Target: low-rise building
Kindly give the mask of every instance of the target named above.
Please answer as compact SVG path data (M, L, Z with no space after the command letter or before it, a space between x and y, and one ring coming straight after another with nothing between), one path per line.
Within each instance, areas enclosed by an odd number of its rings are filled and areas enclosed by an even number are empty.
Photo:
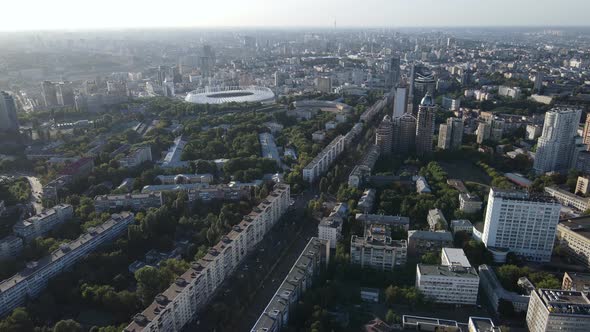
M372 212L375 201L376 194L376 190L374 189L368 189L363 192L363 194L359 200L357 206L363 213L367 214Z
M457 321L445 319L407 315L403 315L402 318L403 328L406 330L429 331L461 332L462 331Z
M491 266L483 264L478 267L480 279L480 284L483 294L486 298L488 302L497 314L498 311L500 300L510 302L516 312L526 312L529 304L530 296L518 294L514 292L511 292L503 288Z
M44 235L58 225L73 217L73 207L68 204L58 204L51 208L43 210L42 212L25 220L19 221L13 226L13 232L17 235L21 237L27 242Z
M563 249L567 255L581 263L590 269L590 217L584 216L585 217L574 218L563 220L559 222L556 228L556 239L557 237L559 247Z
M151 146L147 145L143 146L137 147L133 149L124 157L118 160L120 167L125 168L131 168L136 167L147 161L152 161Z
M46 184L42 189L42 199L46 201L57 202L59 197L59 190L61 189L71 182L74 179L68 175L62 175Z
M195 184L199 183L203 184L204 183L208 184L214 181L214 177L212 174L206 173L204 174L188 174L166 175L159 175L155 178L163 185L180 184Z
M385 225L391 228L399 228L408 231L409 229L410 220L408 217L398 216L381 215L371 214L356 214L355 219L363 223L364 225L379 224Z
M10 235L0 239L0 260L14 258L22 251L23 245L23 240L15 235Z
M455 266L472 267L466 256L462 248L450 248L446 247L441 249L441 265L448 266Z
M459 195L460 211L470 214L475 213L480 211L482 207L482 202L480 198L475 195L468 193L460 193Z
M85 257L99 246L111 241L125 232L128 226L135 220L133 214L128 212L124 212L120 214L113 214L109 220L98 226L90 228L76 240L60 245L60 248L54 251L49 255L44 257L38 261L28 263L26 268L10 278L0 282L0 316L8 313L17 307L24 305L27 299L37 297L46 286L50 280L64 271L70 268L81 259Z
M311 287L314 281L321 269L329 260L329 250L327 242L316 238L312 238L307 245L266 307L252 328L250 332L280 332L288 323L291 315L300 298L307 289Z
M314 158L303 170L303 179L311 183L315 181L323 174L328 170L331 165L340 155L344 150L345 145L343 136L339 135Z
M424 177L420 176L416 178L415 184L416 182L416 192L420 194L431 193L432 191L427 181Z
M189 202L200 201L208 202L213 200L234 201L238 201L244 199L249 199L251 195L250 186L237 186L221 185L217 185L206 188L199 188L189 189L188 194Z
M546 289L536 289L531 296L530 302L526 317L527 326L530 332L567 332L590 331L590 301L587 295L582 292Z
M66 165L62 170L60 174L65 175L71 176L75 178L80 178L84 177L88 175L93 171L94 165L94 159L89 157L85 158L81 158L75 162Z
M150 208L160 208L163 204L162 192L152 192L154 193L140 194L107 195L96 196L94 200L95 210L98 212L105 212L125 209L135 211L146 210Z
M445 218L443 213L440 209L436 208L434 209L429 210L427 218L428 223L431 231L443 230L447 230L448 228L448 224L446 218Z
M473 227L472 223L468 220L462 219L464 220L452 220L451 223L451 231L455 234L462 231L465 232L469 233L473 233Z
M468 326L468 332L502 332L501 328L496 326L490 318L480 317L469 317Z
M578 291L587 293L590 292L590 273L566 272L565 273L562 282L562 289L567 290Z
M554 187L545 187L545 192L559 201L563 205L574 209L581 212L588 210L590 207L590 198L582 197L571 193L565 190Z
M439 252L444 247L453 247L453 237L451 233L446 231L440 232L435 232L416 230L410 230L408 233L408 255L415 257L419 257L428 252Z
M290 202L290 186L283 184L276 184L271 193L238 224L232 227L231 231L221 239L219 243L209 249L207 254L200 260L192 263L190 268L178 277L170 287L157 296L154 301L144 310L134 316L133 321L123 330L127 332L158 332L181 331L185 325L194 320L199 312L206 306L212 296L222 284L234 271L250 251L254 250L256 246L287 210Z
M350 255L351 263L363 267L370 267L375 269L389 271L405 265L407 258L407 242L404 240L392 240L391 235L391 230L385 225L374 224L365 228L365 233L362 238L354 234L351 238L351 244Z
M443 265L431 265L417 264L416 287L428 298L438 303L460 304L467 305L475 305L477 301L477 297L479 284L479 277L475 268L458 265L445 266Z

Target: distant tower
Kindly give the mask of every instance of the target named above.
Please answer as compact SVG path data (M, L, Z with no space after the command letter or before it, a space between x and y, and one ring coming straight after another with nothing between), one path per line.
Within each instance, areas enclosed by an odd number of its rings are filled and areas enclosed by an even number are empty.
M7 131L18 131L19 127L18 120L16 112L16 106L14 100L12 96L6 92L0 90L0 130Z
M382 155L390 155L392 151L393 129L393 123L391 117L386 114L376 131L375 138L375 144L380 150Z
M440 125L438 143L438 148L445 150L453 150L457 149L461 146L463 134L463 120L459 118L452 117L447 119L446 123Z
M401 117L405 112L406 114L407 104L407 89L404 87L398 87L396 90L394 104L393 115L393 119Z
M42 84L42 93L44 101L45 106L48 107L54 107L59 105L57 97L57 94L56 87L54 83L49 81L44 81Z
M401 117L393 118L393 151L396 153L404 154L409 152L413 148L415 144L416 132L416 118L410 113L404 113Z
M400 80L400 61L399 57L392 57L389 61L385 80L386 82L386 87L388 90L392 90L394 88L399 84Z
M434 120L434 111L435 105L432 97L428 92L420 103L417 116L416 133L416 154L420 156L431 154L433 148Z
M544 74L543 72L539 71L538 71L535 76L534 85L534 89L535 93L540 94L543 86Z
M565 172L570 168L574 154L575 144L575 137L577 134L577 129L581 115L581 109L561 108L555 108L550 111L546 112L544 125L541 137L538 140L537 149L533 168L537 174L541 174L554 171L561 172Z

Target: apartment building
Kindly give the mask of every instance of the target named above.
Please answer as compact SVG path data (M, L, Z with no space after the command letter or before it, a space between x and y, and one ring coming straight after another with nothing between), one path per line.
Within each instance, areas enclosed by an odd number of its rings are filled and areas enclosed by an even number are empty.
M427 217L427 220L431 231L442 230L447 230L448 228L448 224L446 219L443 213L440 209L436 208L429 210Z
M545 192L549 195L553 197L563 205L574 209L581 212L588 210L590 207L590 198L579 196L571 193L565 190L554 187L545 187Z
M22 250L23 246L23 240L15 235L10 235L0 239L0 260L12 258L16 257Z
M478 268L480 279L480 287L488 302L497 314L498 311L500 300L511 302L516 312L525 312L528 308L530 297L529 295L522 295L506 290L501 284L492 267L482 264Z
M213 182L214 178L213 174L206 173L204 174L188 174L166 175L159 175L155 178L163 185L185 184L208 183L206 184Z
M379 224L385 225L391 228L399 228L408 231L409 229L410 220L408 217L398 216L383 215L369 214L356 214L355 219L363 223L364 225Z
M342 227L343 221L341 217L335 216L331 216L322 218L318 226L318 235L319 239L328 241L330 248L335 249L338 241L341 237Z
M73 217L73 207L68 204L59 204L49 209L45 209L40 213L27 219L19 221L13 226L13 232L17 235L21 237L27 242L44 235L58 225Z
M343 151L345 146L344 141L344 137L340 134L314 158L303 170L303 179L308 182L312 183L318 179L322 175L327 172L330 166Z
M131 168L136 167L147 161L152 161L151 146L147 145L145 146L141 146L133 149L124 157L118 160L120 167L125 168Z
M468 220L451 220L451 230L454 234L461 231L469 233L473 233L473 227L472 223Z
M222 200L227 201L238 201L244 199L249 199L251 195L251 191L249 187L243 186L230 187L230 186L223 184L209 187L195 188L189 190L188 193L189 202L200 201Z
M475 195L468 193L460 193L459 195L460 211L470 214L479 212L480 211L482 207L482 202L480 198Z
M362 267L368 267L380 270L389 271L405 265L407 258L407 242L404 240L392 240L390 228L387 225L373 224L365 227L365 233L362 238L354 234L351 238L351 243L350 254L351 264L359 265Z
M565 290L579 291L587 293L590 292L590 273L566 272L565 273L562 282L562 289Z
M551 197L530 194L524 191L504 190L491 188L489 195L482 240L492 252L496 261L504 260L508 251L513 252L531 261L545 262L550 260L555 238L556 228L559 218L561 205Z
M325 266L329 259L329 249L326 241L312 237L309 242L268 304L252 328L251 332L279 332L282 328L288 324L290 315L304 292L310 287L321 269L322 265Z
M357 206L363 213L367 214L371 212L372 212L375 201L376 195L376 190L371 188L364 191L363 194L359 200Z
M587 295L582 292L546 289L537 289L532 292L526 319L527 325L530 332L567 332L590 331L590 301Z
M95 210L98 212L105 212L119 210L123 209L135 211L146 210L150 208L160 208L163 204L162 192L152 192L154 193L140 194L107 195L96 196L94 200Z
M43 188L42 199L48 201L57 202L59 194L59 190L61 189L71 182L74 179L68 175L60 176L46 184Z
M143 311L135 315L132 322L123 330L127 332L135 332L142 331L156 332L181 331L184 326L195 319L198 313L206 304L219 287L234 271L249 251L253 250L263 237L276 223L287 210L290 202L290 186L283 184L279 184L274 187L273 191L238 224L234 226L230 232L223 237L219 243L209 249L207 255L198 261L192 263L190 268L180 276L176 280L170 287L156 297L152 303Z
M35 262L28 263L26 268L10 278L5 280L0 283L0 316L7 314L18 306L23 306L28 298L34 298L38 296L47 285L49 280L70 268L77 262L101 245L111 241L125 232L129 224L135 221L134 216L131 212L124 212L120 214L113 214L109 220L98 226L88 229L88 231L75 240L61 245L60 248L54 251L49 255Z
M439 252L444 247L453 247L453 237L451 233L445 231L439 232L435 232L416 230L410 230L408 233L408 253L410 256L419 257L428 252Z
M585 217L574 218L560 221L557 226L556 231L556 235L559 245L568 255L589 268L590 268L590 217L584 216Z

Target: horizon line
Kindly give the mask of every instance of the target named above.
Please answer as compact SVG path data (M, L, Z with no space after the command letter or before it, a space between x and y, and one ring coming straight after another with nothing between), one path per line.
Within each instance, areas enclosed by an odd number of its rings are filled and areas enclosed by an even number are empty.
M260 25L228 26L144 26L127 27L125 26L117 27L97 27L75 28L58 28L36 29L4 30L0 29L0 34L23 33L73 32L92 32L115 31L161 30L231 30L235 29L250 30L303 30L316 29L336 31L341 30L365 30L386 29L391 30L402 29L472 29L476 28L485 29L527 28L532 29L563 29L590 28L590 24L584 25L517 25L455 25L395 26L391 25L387 26L380 26L344 25L336 27L325 25L294 25L284 26L272 25L264 26Z

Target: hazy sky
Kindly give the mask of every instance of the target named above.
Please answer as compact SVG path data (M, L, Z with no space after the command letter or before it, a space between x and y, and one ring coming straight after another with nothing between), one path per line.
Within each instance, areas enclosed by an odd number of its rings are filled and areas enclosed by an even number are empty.
M543 26L570 25L589 25L590 0L358 0L150 0L0 0L0 31L60 29L85 29L131 27L230 27L245 26L294 27L299 26L330 27L336 19L338 26L390 26L394 27L415 26L502 26L526 25Z

